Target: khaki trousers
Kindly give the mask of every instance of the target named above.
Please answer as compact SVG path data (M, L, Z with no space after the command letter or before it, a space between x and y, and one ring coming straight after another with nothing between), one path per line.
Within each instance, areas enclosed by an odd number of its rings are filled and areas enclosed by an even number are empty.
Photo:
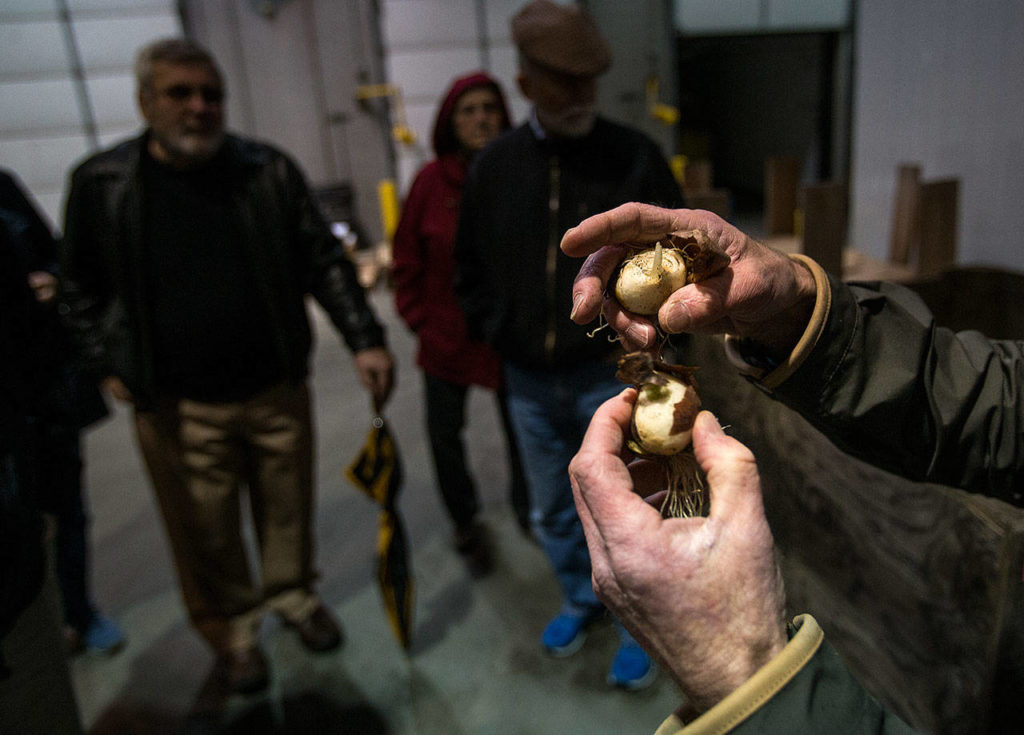
M260 618L269 608L293 623L305 619L320 603L312 588L315 576L312 566L313 453L310 397L307 385L281 384L243 402L207 403L190 400L165 400L152 411L136 411L135 419L138 441L165 523L184 600L192 624L218 653L255 646ZM258 550L259 580L253 577L242 528L241 501L248 499Z

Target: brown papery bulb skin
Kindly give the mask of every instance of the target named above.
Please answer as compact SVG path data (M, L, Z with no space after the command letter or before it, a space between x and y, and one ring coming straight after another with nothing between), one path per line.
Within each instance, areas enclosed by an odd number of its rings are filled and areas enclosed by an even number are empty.
M640 385L632 419L632 427L635 440L644 453L664 456L678 454L691 444L693 425L701 404L695 388L691 385L672 377L661 374L665 379L663 383L648 383Z

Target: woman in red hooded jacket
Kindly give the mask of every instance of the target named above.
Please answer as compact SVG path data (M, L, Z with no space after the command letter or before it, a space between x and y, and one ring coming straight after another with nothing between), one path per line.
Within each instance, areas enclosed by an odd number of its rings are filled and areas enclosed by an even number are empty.
M455 267L452 252L464 182L472 156L511 124L502 89L494 79L482 72L455 79L440 105L433 131L433 146L437 157L419 171L408 192L393 240L393 273L397 311L419 339L417 362L425 374L426 424L440 493L455 527L455 547L484 572L489 566L489 556L483 527L477 519L479 504L474 482L468 470L463 439L466 399L470 385L476 385L495 391L507 441L511 485L510 498L521 527L528 528L528 503L526 486L503 396L500 360L490 347L468 337L464 316L454 294Z

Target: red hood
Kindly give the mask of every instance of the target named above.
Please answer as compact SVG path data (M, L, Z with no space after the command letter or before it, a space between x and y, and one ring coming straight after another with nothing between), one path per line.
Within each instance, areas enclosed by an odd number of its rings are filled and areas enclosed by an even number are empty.
M482 87L489 87L497 93L502 110L503 118L501 129L505 131L510 125L510 118L507 104L502 89L496 80L484 72L478 72L455 79L452 83L438 111L435 121L432 136L434 152L439 158L447 154L458 153L459 144L455 136L452 123L454 107L459 97L471 89Z

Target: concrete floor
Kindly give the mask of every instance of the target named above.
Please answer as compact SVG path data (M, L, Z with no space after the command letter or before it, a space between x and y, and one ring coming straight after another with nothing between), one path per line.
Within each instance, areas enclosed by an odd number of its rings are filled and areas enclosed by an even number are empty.
M347 641L339 652L309 655L294 635L270 619L263 627L263 644L272 668L272 684L264 695L226 697L208 678L213 657L185 621L163 530L141 466L125 410L86 435L87 478L92 515L94 596L104 610L121 622L130 640L125 650L112 657L77 657L70 665L84 725L92 735L187 733L351 733L356 735L650 733L680 701L674 687L664 675L642 693L609 690L604 677L618 641L610 624L597 625L581 652L568 659L550 659L539 648L539 634L560 600L542 551L519 531L507 502L504 452L492 396L480 390L470 393L468 448L496 548L497 566L489 577L474 580L451 547L449 524L435 490L422 427L420 375L414 363L415 342L395 317L390 292L379 288L371 297L382 319L390 325L389 338L398 362L398 388L386 412L403 457L406 478L401 499L417 588L412 651L405 656L388 628L374 578L375 506L344 479L344 468L359 450L369 425L369 401L352 371L350 357L317 309L313 313L318 335L313 384L318 430L317 550L323 599L343 623Z

